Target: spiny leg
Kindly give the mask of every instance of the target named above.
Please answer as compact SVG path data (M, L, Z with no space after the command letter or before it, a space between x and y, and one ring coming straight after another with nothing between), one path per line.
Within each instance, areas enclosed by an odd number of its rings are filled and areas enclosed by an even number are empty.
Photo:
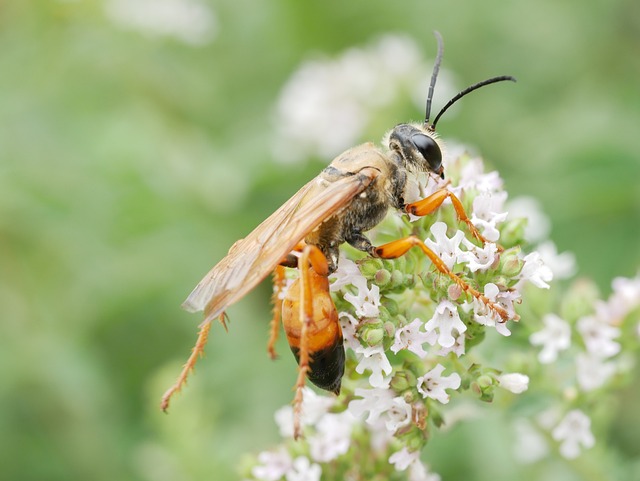
M441 189L423 199L406 205L405 209L408 213L419 216L424 216L433 212L440 207L446 198L450 198L452 202L459 220L466 223L472 235L484 244L489 242L478 230L468 217L462 203L456 195L446 189ZM502 246L498 246L498 250L502 250Z
M300 278L300 287L299 314L301 321L301 326L299 352L299 360L298 375L295 386L294 407L294 439L298 439L302 434L301 418L302 414L303 389L305 385L305 380L310 367L310 358L308 344L308 332L310 324L313 322L313 312L312 291L309 271L311 267L320 276L329 276L329 268L327 260L323 253L316 247L312 245L308 245L303 248L302 254L299 260Z
M442 273L450 277L463 291L467 292L480 301L499 315L504 323L511 317L507 311L502 307L489 299L481 293L472 287L449 269L439 256L432 251L422 240L415 236L410 236L405 238L396 240L375 248L375 255L381 258L392 259L403 255L412 247L417 246L426 254L437 269Z
M281 297L286 284L285 269L282 265L276 267L273 274L273 283L274 283L272 296L273 312L273 316L270 325L270 335L267 347L268 352L271 359L277 359L277 354L275 350L275 344L277 340L282 312L282 299Z
M205 346L207 342L209 333L211 326L211 321L206 321L201 325L195 345L177 380L173 386L166 391L162 397L161 404L161 408L165 413L169 406L172 395L179 391L186 382L190 371L194 369L196 363L199 356L203 354ZM220 317L220 322L226 327L223 313Z

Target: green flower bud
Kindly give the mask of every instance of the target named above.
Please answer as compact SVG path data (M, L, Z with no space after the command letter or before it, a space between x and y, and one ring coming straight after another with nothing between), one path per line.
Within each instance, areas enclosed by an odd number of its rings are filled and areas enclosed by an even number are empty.
M388 270L384 269L379 269L375 274L373 278L375 284L381 287L383 287L387 285L391 280L391 274Z
M376 346L381 344L384 337L385 331L381 323L372 323L374 324L364 326L359 330L360 338L363 342L369 346Z
M508 250L502 253L500 257L499 269L502 274L508 278L512 278L520 274L524 265L524 261L519 258L520 248L516 247Z
M383 263L382 259L369 257L362 262L359 267L362 275L368 279L373 279L379 270L383 269Z
M524 234L527 223L528 222L526 218L520 218L518 219L510 220L504 223L501 228L500 241L504 246L512 246L522 244L524 240Z

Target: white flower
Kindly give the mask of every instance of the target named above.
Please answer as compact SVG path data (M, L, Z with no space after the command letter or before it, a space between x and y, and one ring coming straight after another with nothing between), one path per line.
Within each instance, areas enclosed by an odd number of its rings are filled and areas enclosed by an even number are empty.
M395 433L399 428L409 425L412 418L412 408L410 404L406 402L403 397L395 397L392 401L390 408L385 413L387 419L385 425L388 431Z
M424 325L420 319L416 318L414 321L396 330L394 343L391 347L392 352L396 353L404 349L413 352L421 358L425 357L428 353L422 347L425 342L433 346L436 341L436 336L435 332L424 332L419 329Z
M343 337L348 347L355 351L357 348L361 347L361 343L356 336L356 330L358 326L359 321L350 314L346 312L339 312L339 321L341 325Z
M312 458L318 462L329 462L348 451L350 444L352 428L356 419L348 410L338 414L328 413L323 416L316 425L316 433L309 438L310 453Z
M488 173L484 173L484 165L482 159L478 157L474 157L469 159L461 169L460 178L457 186L450 189L459 197L462 190L476 190L482 192L492 192L501 191L503 187L503 182L496 170ZM464 150L457 153L457 158L462 158L465 154ZM455 152L450 153L455 155Z
M364 283L359 282L356 286L358 290L358 295L356 296L350 293L344 294L344 299L353 305L355 308L356 315L361 318L376 318L379 316L380 298L379 286L374 284L368 289L366 282Z
M354 395L363 398L351 400L348 406L348 410L356 417L360 417L365 413L369 413L366 420L368 424L373 425L380 417L383 413L390 409L393 404L394 396L392 390L381 388L365 389L359 388L355 388Z
M605 384L610 377L616 372L616 365L612 362L605 362L601 357L586 353L579 353L576 358L576 376L578 384L583 391L587 392L598 388Z
M590 429L591 421L582 411L576 409L569 412L552 431L552 437L557 441L561 443L560 448L560 452L566 459L573 459L579 456L581 449L580 445L586 449L593 447L595 443L595 439Z
M634 278L629 278L617 277L612 282L613 293L609 302L614 302L622 307L623 311L628 311L640 305L640 274Z
M480 324L485 326L494 327L498 333L504 336L510 336L511 334L504 321L491 309L483 302L474 297L472 305L474 312L474 320ZM516 316L513 308L513 301L520 296L516 291L511 293L507 292L501 293L497 285L493 283L487 283L484 287L484 296L492 302L501 304L507 311L511 319ZM508 302L499 302L504 300Z
M436 473L429 472L428 468L417 458L413 463L410 464L409 468L408 481L441 481L441 477Z
M455 343L455 339L452 333L456 331L458 335L463 333L467 330L467 326L461 321L456 305L447 300L439 302L432 318L425 324L425 330L429 333L438 331L438 343L441 347L446 348L452 347Z
M448 376L441 376L445 368L441 364L437 364L433 369L417 379L417 389L424 398L431 398L445 404L449 402L449 396L445 390L448 389L459 389L461 382L461 378L456 372Z
M548 455L548 445L544 436L526 419L517 419L514 424L515 438L515 443L512 450L516 458L523 463L532 463L542 459Z
M461 252L458 258L458 262L463 263L467 263L467 266L471 272L484 271L490 268L496 260L497 254L497 246L495 243L489 242L482 247L477 246L467 239L465 238L462 242L469 250Z
M545 265L549 267L553 274L553 278L560 279L565 279L574 275L576 271L576 262L575 255L570 252L565 252L558 254L556 245L550 240L544 242L537 246L536 250L540 255Z
M356 263L346 257L341 253L337 269L329 278L331 282L330 288L331 292L335 292L347 285L353 285L357 286L362 284L366 285L366 278L361 273Z
M207 5L197 0L107 0L105 7L106 14L111 20L120 25L146 34L172 36L188 44L197 45L207 44L214 36L217 30L217 20L213 13Z
M524 265L519 276L520 279L529 281L537 287L547 289L550 287L548 283L552 280L553 274L550 268L544 264L543 260L538 252L533 252L524 257Z
M571 335L571 330L568 323L554 314L546 314L543 319L545 327L541 330L531 335L529 339L531 344L535 346L543 346L538 356L539 361L544 364L548 364L554 362L558 356L558 352L568 349L570 345Z
M459 246L465 235L462 231L458 230L453 237L449 238L446 233L448 227L446 223L442 222L436 222L431 226L430 230L434 237L435 241L428 239L425 240L425 244L438 256L450 270L456 262L458 257L462 251Z
M301 421L302 426L315 425L321 417L325 415L328 411L335 403L335 398L316 394L313 390L305 386L303 390L302 412ZM275 414L275 421L279 428L279 431L282 437L293 437L293 410L292 406L288 405L277 410Z
M577 329L581 334L588 352L593 355L602 358L606 358L616 355L620 350L620 344L613 339L619 337L621 332L619 328L611 326L606 323L599 320L592 316L586 316L581 318L577 322Z
M384 352L384 348L381 346L366 347L360 346L355 349L356 356L360 359L356 368L356 372L362 374L366 368L372 372L368 379L371 386L380 388L387 387L390 379L382 374L389 375L392 371L392 367L387 358Z
M321 471L321 466L315 463L312 464L308 458L304 456L299 456L293 461L293 465L286 474L286 481L320 481Z
M436 354L443 357L447 356L448 354L452 352L458 357L460 357L465 354L465 338L466 340L464 333L457 336L453 345L449 347L440 349Z
M497 224L503 222L507 217L508 213L502 210L508 194L504 191L494 192L482 191L473 199L473 212L470 220L477 228L481 229L484 237L491 242L497 242L501 234L497 228Z
M515 394L519 394L527 390L529 382L529 377L523 374L519 373L506 373L498 376L497 378L499 386Z
M258 456L259 464L252 469L252 475L257 479L261 481L276 481L281 479L292 466L292 460L289 454L284 447L280 447L277 451L269 451L261 452Z
M403 471L407 469L411 464L418 460L420 455L419 451L410 451L405 446L403 449L392 454L389 458L389 463L394 465L397 471Z

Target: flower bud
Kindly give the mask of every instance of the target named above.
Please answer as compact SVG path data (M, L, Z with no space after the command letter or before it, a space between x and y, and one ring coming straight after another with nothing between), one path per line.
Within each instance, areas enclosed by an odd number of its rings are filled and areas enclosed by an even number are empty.
M519 219L507 220L501 227L500 240L503 245L508 246L518 245L523 243L525 230L528 220L525 218L517 218Z
M512 248L502 253L500 257L500 265L499 263L500 272L505 276L511 278L517 276L521 272L524 265L524 261L519 257L520 249L518 248Z
M379 269L375 274L373 278L375 284L381 287L383 287L387 285L391 280L391 274L388 270L384 269Z
M370 347L380 345L384 337L385 332L384 328L376 323L375 325L368 325L363 327L360 331L360 338L364 343Z
M379 270L383 269L383 261L378 258L374 258L370 257L365 259L359 266L361 274L368 279L373 279Z

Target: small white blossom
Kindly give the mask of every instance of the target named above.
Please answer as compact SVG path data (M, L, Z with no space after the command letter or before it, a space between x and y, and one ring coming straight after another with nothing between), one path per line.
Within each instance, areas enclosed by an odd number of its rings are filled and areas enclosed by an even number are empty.
M320 465L314 463L312 464L308 458L304 456L299 456L293 461L293 465L286 474L286 481L319 481L322 472Z
M453 346L455 342L455 338L452 333L456 331L458 335L463 333L467 330L467 326L461 321L456 305L447 300L439 302L432 318L425 324L425 330L429 333L434 332L438 332L438 344L445 349Z
M595 443L595 439L591 431L591 419L579 410L573 410L568 413L552 431L552 437L557 441L561 443L560 448L560 452L566 459L573 459L579 456L581 450L581 446L586 449L593 447Z
M356 315L361 318L376 318L379 316L380 298L379 286L372 284L371 288L368 287L366 283L359 282L356 286L358 290L358 295L356 296L350 293L344 294L344 299L353 305L355 308Z
M598 388L605 384L615 373L617 369L615 363L604 361L601 357L586 353L579 353L576 357L576 376L578 384L583 391L587 392Z
M484 164L481 158L474 157L469 159L461 169L460 178L457 186L450 188L458 197L463 190L476 190L480 192L492 192L501 191L503 187L503 182L496 170L488 173L484 173ZM452 151L451 146L448 145L450 151L451 157L462 158L465 154L464 150L456 152Z
M354 416L359 417L368 412L366 422L371 425L375 424L382 414L392 407L394 397L393 393L390 389L378 388L369 389L355 388L354 395L363 398L351 400L347 408Z
M529 377L523 374L519 373L506 373L498 376L497 379L500 387L509 391L516 394L520 394L528 389Z
M531 344L535 346L541 346L543 347L538 356L539 361L544 364L548 364L554 362L557 358L560 351L568 349L570 345L571 337L571 330L569 324L555 314L550 313L544 316L543 321L545 327L541 330L531 335L529 339Z
M458 257L461 253L460 244L465 235L463 231L457 230L453 237L449 238L447 235L447 224L443 222L436 222L431 226L430 230L435 240L427 239L425 240L425 244L438 256L450 270L456 262Z
M313 390L305 386L303 390L302 412L301 421L302 426L315 425L321 417L325 415L328 411L335 403L335 398L316 394ZM288 405L277 410L275 414L275 420L282 437L293 437L294 430L293 427L293 410L292 406Z
M357 286L362 284L366 285L366 278L361 273L356 263L346 257L341 253L337 269L329 278L331 282L330 287L331 292L335 292L338 291L347 285L353 285Z
M497 228L497 224L502 223L507 217L508 213L503 211L507 195L506 191L493 192L483 191L476 196L473 201L473 212L470 220L475 226L481 230L484 237L491 242L497 242L500 236L500 232Z
M608 302L618 304L625 311L624 316L630 310L640 305L640 274L634 278L629 278L617 277L612 282L613 294Z
M440 349L436 354L443 357L447 356L448 354L452 352L458 357L460 357L465 354L465 338L466 340L464 333L457 336L453 345L449 347Z
M358 364L355 369L357 373L361 374L367 369L371 371L369 378L369 382L371 386L380 388L387 387L390 379L387 377L392 371L392 367L384 352L384 348L380 346L365 347L361 346L354 350L359 360Z
M405 446L403 449L392 454L389 458L389 463L394 465L397 471L402 471L406 470L409 466L418 460L420 455L419 451L410 451Z
M461 382L461 378L456 372L448 376L441 376L445 368L440 363L431 370L417 379L417 389L424 398L431 398L445 404L449 402L449 396L445 390L448 389L459 389Z
M410 404L406 402L403 397L395 397L392 401L392 405L385 413L387 419L385 425L388 431L395 433L397 430L410 424L412 413L412 408Z
M356 330L360 322L350 314L346 312L339 312L339 321L341 326L343 337L348 347L355 351L358 348L362 346L356 335Z
M548 289L550 287L548 283L553 279L553 274L550 268L544 264L543 260L538 252L533 252L524 257L524 265L520 274L519 278L523 280L527 280L536 286L536 287Z
M540 242L548 238L551 228L551 223L548 217L543 211L539 201L535 198L526 196L521 196L511 199L508 203L509 219L518 219L523 218L527 220L524 232L524 238L529 242L533 243Z
M391 347L391 351L396 353L404 349L413 352L421 358L425 357L427 353L423 348L423 344L427 343L434 346L437 337L435 332L425 332L420 329L423 325L421 320L417 318L414 321L396 330L394 343Z
M504 336L510 336L511 334L505 322L498 316L496 312L491 309L483 302L474 298L472 304L474 312L474 320L482 325L495 328L498 333ZM484 296L492 302L499 303L501 293L497 285L493 283L487 283L484 287ZM508 306L503 305L512 318L516 316L513 310L513 298L519 295L515 291L511 296L505 292L504 296L509 302Z
M427 467L417 458L413 463L410 464L409 468L408 481L441 481L441 477L436 473L430 472Z
M259 464L252 469L252 474L257 480L264 481L276 481L281 479L291 468L293 463L291 457L284 447L280 447L277 451L269 451L261 452L258 456L258 460Z
M549 267L555 279L565 279L574 275L576 271L576 262L575 255L570 252L565 252L558 254L556 245L553 242L549 240L537 246L536 250L540 255L545 265Z
M549 450L547 441L543 435L526 419L519 419L514 423L515 439L515 443L513 449L514 456L521 462L526 464L533 463L542 459L547 456Z
M482 247L477 246L467 239L466 238L462 241L468 250L462 252L458 257L458 262L467 264L468 269L472 272L480 271L484 271L490 268L495 263L497 256L497 246L495 243L489 242Z
M105 4L105 11L108 17L115 23L122 26L145 34L161 36L161 35L174 37L186 43L194 45L200 45L208 43L215 35L217 30L217 19L208 5L198 0L108 0Z
M328 413L323 416L316 425L316 433L309 438L310 454L314 461L321 462L328 462L347 452L350 445L352 428L356 419L348 410L338 414Z
M593 316L586 316L581 318L577 322L577 329L582 336L588 352L593 355L602 358L606 358L616 355L620 350L620 344L613 339L619 337L621 332L619 328L611 326L597 319Z

